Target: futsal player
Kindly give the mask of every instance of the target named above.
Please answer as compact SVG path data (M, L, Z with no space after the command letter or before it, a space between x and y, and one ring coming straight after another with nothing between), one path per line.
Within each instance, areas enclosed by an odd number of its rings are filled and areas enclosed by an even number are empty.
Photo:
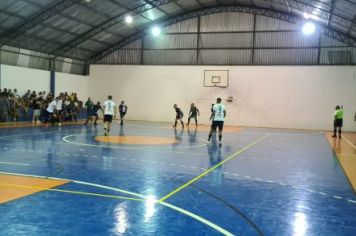
M334 133L332 137L337 137L336 134L338 129L338 133L340 139L341 137L341 129L343 125L343 108L340 108L340 107L338 104L335 109L334 118Z
M48 126L48 121L51 121L53 124L54 118L54 112L56 108L56 101L52 98L50 102L48 104L47 108L45 112L45 117L44 124L47 128Z
M197 116L200 115L199 112L198 108L193 104L195 103L192 103L190 109L188 121L187 125L189 126L190 120L192 118L196 119L195 120L196 127L197 125L198 127L197 122Z
M184 124L182 120L182 119L184 115L180 108L177 108L179 107L175 104L174 103L174 108L176 113L175 124L174 123L173 127L176 128L177 124L178 119L181 123L183 129L184 128Z
M92 120L93 112L93 107L94 105L90 97L89 97L87 101L86 101L84 106L86 110L87 116L87 118L84 124L87 125L90 119L91 120Z
M121 118L120 125L123 126L123 121L125 114L126 116L127 109L127 105L124 104L124 101L121 101L121 104L119 106L120 120Z
M98 111L101 110L102 110L102 108L100 102L96 102L98 103L93 106L93 111L92 116L96 117L95 118L94 122L94 126L98 125L97 124L98 116Z
M217 98L217 102L213 107L213 121L212 123L210 132L208 138L208 142L211 139L213 132L216 132L216 128L220 129L219 130L219 144L221 144L222 134L225 116L226 116L226 111L225 104L224 106L221 102L221 98Z
M112 100L112 96L110 95L109 95L107 100L103 103L104 109L104 136L106 136L109 134L111 125L112 119L116 117L116 103Z

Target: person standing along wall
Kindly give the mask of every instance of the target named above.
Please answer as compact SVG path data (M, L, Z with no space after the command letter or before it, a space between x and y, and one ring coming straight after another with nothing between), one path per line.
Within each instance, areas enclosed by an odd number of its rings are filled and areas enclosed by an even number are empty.
M334 118L334 134L331 136L335 138L337 137L336 135L338 129L338 134L340 139L341 137L341 129L343 125L343 112L344 114L343 108L342 110L338 104L335 109Z

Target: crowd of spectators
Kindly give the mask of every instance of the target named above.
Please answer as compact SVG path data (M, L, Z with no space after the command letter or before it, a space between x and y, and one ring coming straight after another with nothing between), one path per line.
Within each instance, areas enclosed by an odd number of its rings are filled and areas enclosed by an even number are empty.
M9 89L5 88L0 90L0 122L17 121L23 116L27 116L31 113L33 122L40 122L43 118L45 116L45 112L49 103L56 99L60 99L62 102L62 111L63 121L77 121L77 116L80 111L82 107L82 102L78 100L76 93L71 93L70 95L66 92L60 93L57 98L51 93L44 91L37 92L28 90L25 94L21 94L15 89Z

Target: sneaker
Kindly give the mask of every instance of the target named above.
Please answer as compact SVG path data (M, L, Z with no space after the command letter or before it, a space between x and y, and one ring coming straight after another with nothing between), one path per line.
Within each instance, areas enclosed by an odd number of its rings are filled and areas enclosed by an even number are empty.
M336 138L336 135L332 135L331 137Z
M61 127L63 125L60 123L58 123L58 126Z

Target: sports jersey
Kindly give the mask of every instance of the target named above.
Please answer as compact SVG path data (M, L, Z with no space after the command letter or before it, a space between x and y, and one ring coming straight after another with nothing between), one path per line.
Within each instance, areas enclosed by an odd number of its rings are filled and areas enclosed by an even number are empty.
M190 112L192 116L196 116L199 111L195 106L192 106L190 110Z
M335 113L335 118L338 119L343 119L343 110L336 110Z
M93 108L93 104L94 106L93 102L88 100L87 102L86 100L85 107L87 110L92 110Z
M177 117L183 117L183 113L180 108L176 107L178 108L175 108L176 113Z
M56 103L57 102L53 101L49 103L47 109L47 110L49 113L53 113L56 107Z
M120 113L125 113L127 110L127 106L122 104L120 106L119 104L119 109Z
M225 110L225 105L221 104L222 103L218 103L213 106L214 116L213 120L216 121L224 121L224 112L226 109Z
M103 105L104 105L105 109L104 111L104 115L114 115L116 103L115 102L111 100L106 100L108 101L105 101Z
M58 101L57 99L56 106L56 110L61 111L59 110L63 110L62 109L63 100L59 99Z

